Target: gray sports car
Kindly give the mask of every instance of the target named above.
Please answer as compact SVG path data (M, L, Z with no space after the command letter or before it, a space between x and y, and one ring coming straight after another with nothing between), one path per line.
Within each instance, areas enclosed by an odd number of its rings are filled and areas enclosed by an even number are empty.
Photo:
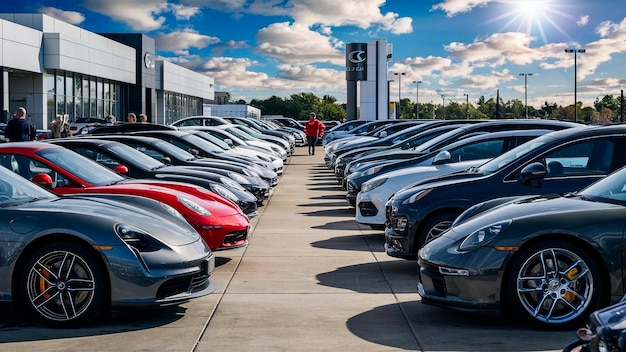
M4 168L0 168L0 301L20 303L35 316L45 323L59 327L75 326L92 321L113 309L150 305L154 306L176 304L213 292L216 286L209 278L215 266L213 254L197 232L187 224L179 213L169 206L147 198L131 196L105 195L59 197Z

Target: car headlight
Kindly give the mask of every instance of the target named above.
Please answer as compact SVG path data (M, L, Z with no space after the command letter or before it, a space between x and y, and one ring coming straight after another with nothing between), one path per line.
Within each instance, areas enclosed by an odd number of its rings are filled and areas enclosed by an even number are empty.
M164 244L157 240L146 232L134 226L122 224L118 224L115 228L116 234L129 246L140 252L151 252L166 248Z
M403 201L402 202L403 205L411 204L424 197L429 194L432 190L432 188L424 190L422 190L417 192L413 194L408 198Z
M380 178L369 181L364 183L361 188L361 192L367 192L372 190L382 185L387 182L388 178L384 177L385 178Z
M512 220L506 220L492 224L473 232L463 240L459 247L459 251L460 250L466 251L483 245L488 242L507 228L511 224Z
M159 202L161 206L162 207L170 214L173 216L178 218L184 220L184 218L176 209L169 205L162 202Z
M382 170L382 166L377 166L379 167L370 168L362 172L362 176L370 176L381 171Z
M211 214L209 211L195 202L187 198L179 196L178 199L184 206L193 211L201 215L206 216L210 216Z
M222 183L228 186L228 187L240 190L245 190L245 188L240 184L229 178L225 177L220 177L220 179L221 183Z
M230 178L236 182L242 185L249 184L250 182L246 178L241 175L234 173L229 173Z
M222 186L217 184L213 184L212 186L211 184L211 191L212 191L217 194L232 201L236 203L239 201L238 197L232 192L226 188Z

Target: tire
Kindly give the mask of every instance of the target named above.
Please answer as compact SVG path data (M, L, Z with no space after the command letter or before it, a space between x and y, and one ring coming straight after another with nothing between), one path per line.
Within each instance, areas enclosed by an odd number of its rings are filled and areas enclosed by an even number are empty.
M23 302L30 311L43 322L54 327L71 327L85 324L99 318L108 308L108 286L103 266L94 257L94 253L82 246L69 242L57 242L43 246L31 255L22 270L20 286Z
M437 238L445 231L450 228L453 222L458 215L458 213L450 212L445 212L436 215L428 220L423 227L420 234L415 251L416 255L418 250L427 243Z
M573 244L558 240L551 240L537 243L521 251L512 264L511 269L508 273L506 287L506 299L514 315L518 318L528 322L540 329L557 330L568 328L572 328L585 323L590 314L599 308L603 295L602 289L603 285L601 273L598 265L585 250Z

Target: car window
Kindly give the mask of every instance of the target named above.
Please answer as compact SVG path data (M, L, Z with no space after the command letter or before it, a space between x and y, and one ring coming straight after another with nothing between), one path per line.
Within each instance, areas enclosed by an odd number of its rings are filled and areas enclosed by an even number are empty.
M609 175L615 148L614 141L610 140L595 140L571 144L558 149L548 154L541 160L535 160L545 163L548 173L548 177L567 176L607 175Z
M463 161L483 159L493 158L502 154L504 143L503 138L498 140L489 140L476 142L450 150L449 151L453 161L458 162Z
M189 119L187 120L181 121L177 123L176 122L176 126L202 126L203 124L203 120L201 119Z

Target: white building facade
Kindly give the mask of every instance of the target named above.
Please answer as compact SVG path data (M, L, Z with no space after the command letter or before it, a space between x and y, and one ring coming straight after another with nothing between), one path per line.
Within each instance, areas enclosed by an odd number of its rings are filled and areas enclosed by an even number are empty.
M72 120L82 117L103 117L115 115L118 121L124 121L130 112L147 114L150 122L166 124L183 117L201 114L205 100L214 100L213 78L206 76L167 62L155 60L155 47L153 39L142 34L97 34L42 14L0 14L0 67L2 71L0 78L0 122L6 122L12 113L20 106L26 108L30 118L38 128L45 129L56 114L68 114Z

